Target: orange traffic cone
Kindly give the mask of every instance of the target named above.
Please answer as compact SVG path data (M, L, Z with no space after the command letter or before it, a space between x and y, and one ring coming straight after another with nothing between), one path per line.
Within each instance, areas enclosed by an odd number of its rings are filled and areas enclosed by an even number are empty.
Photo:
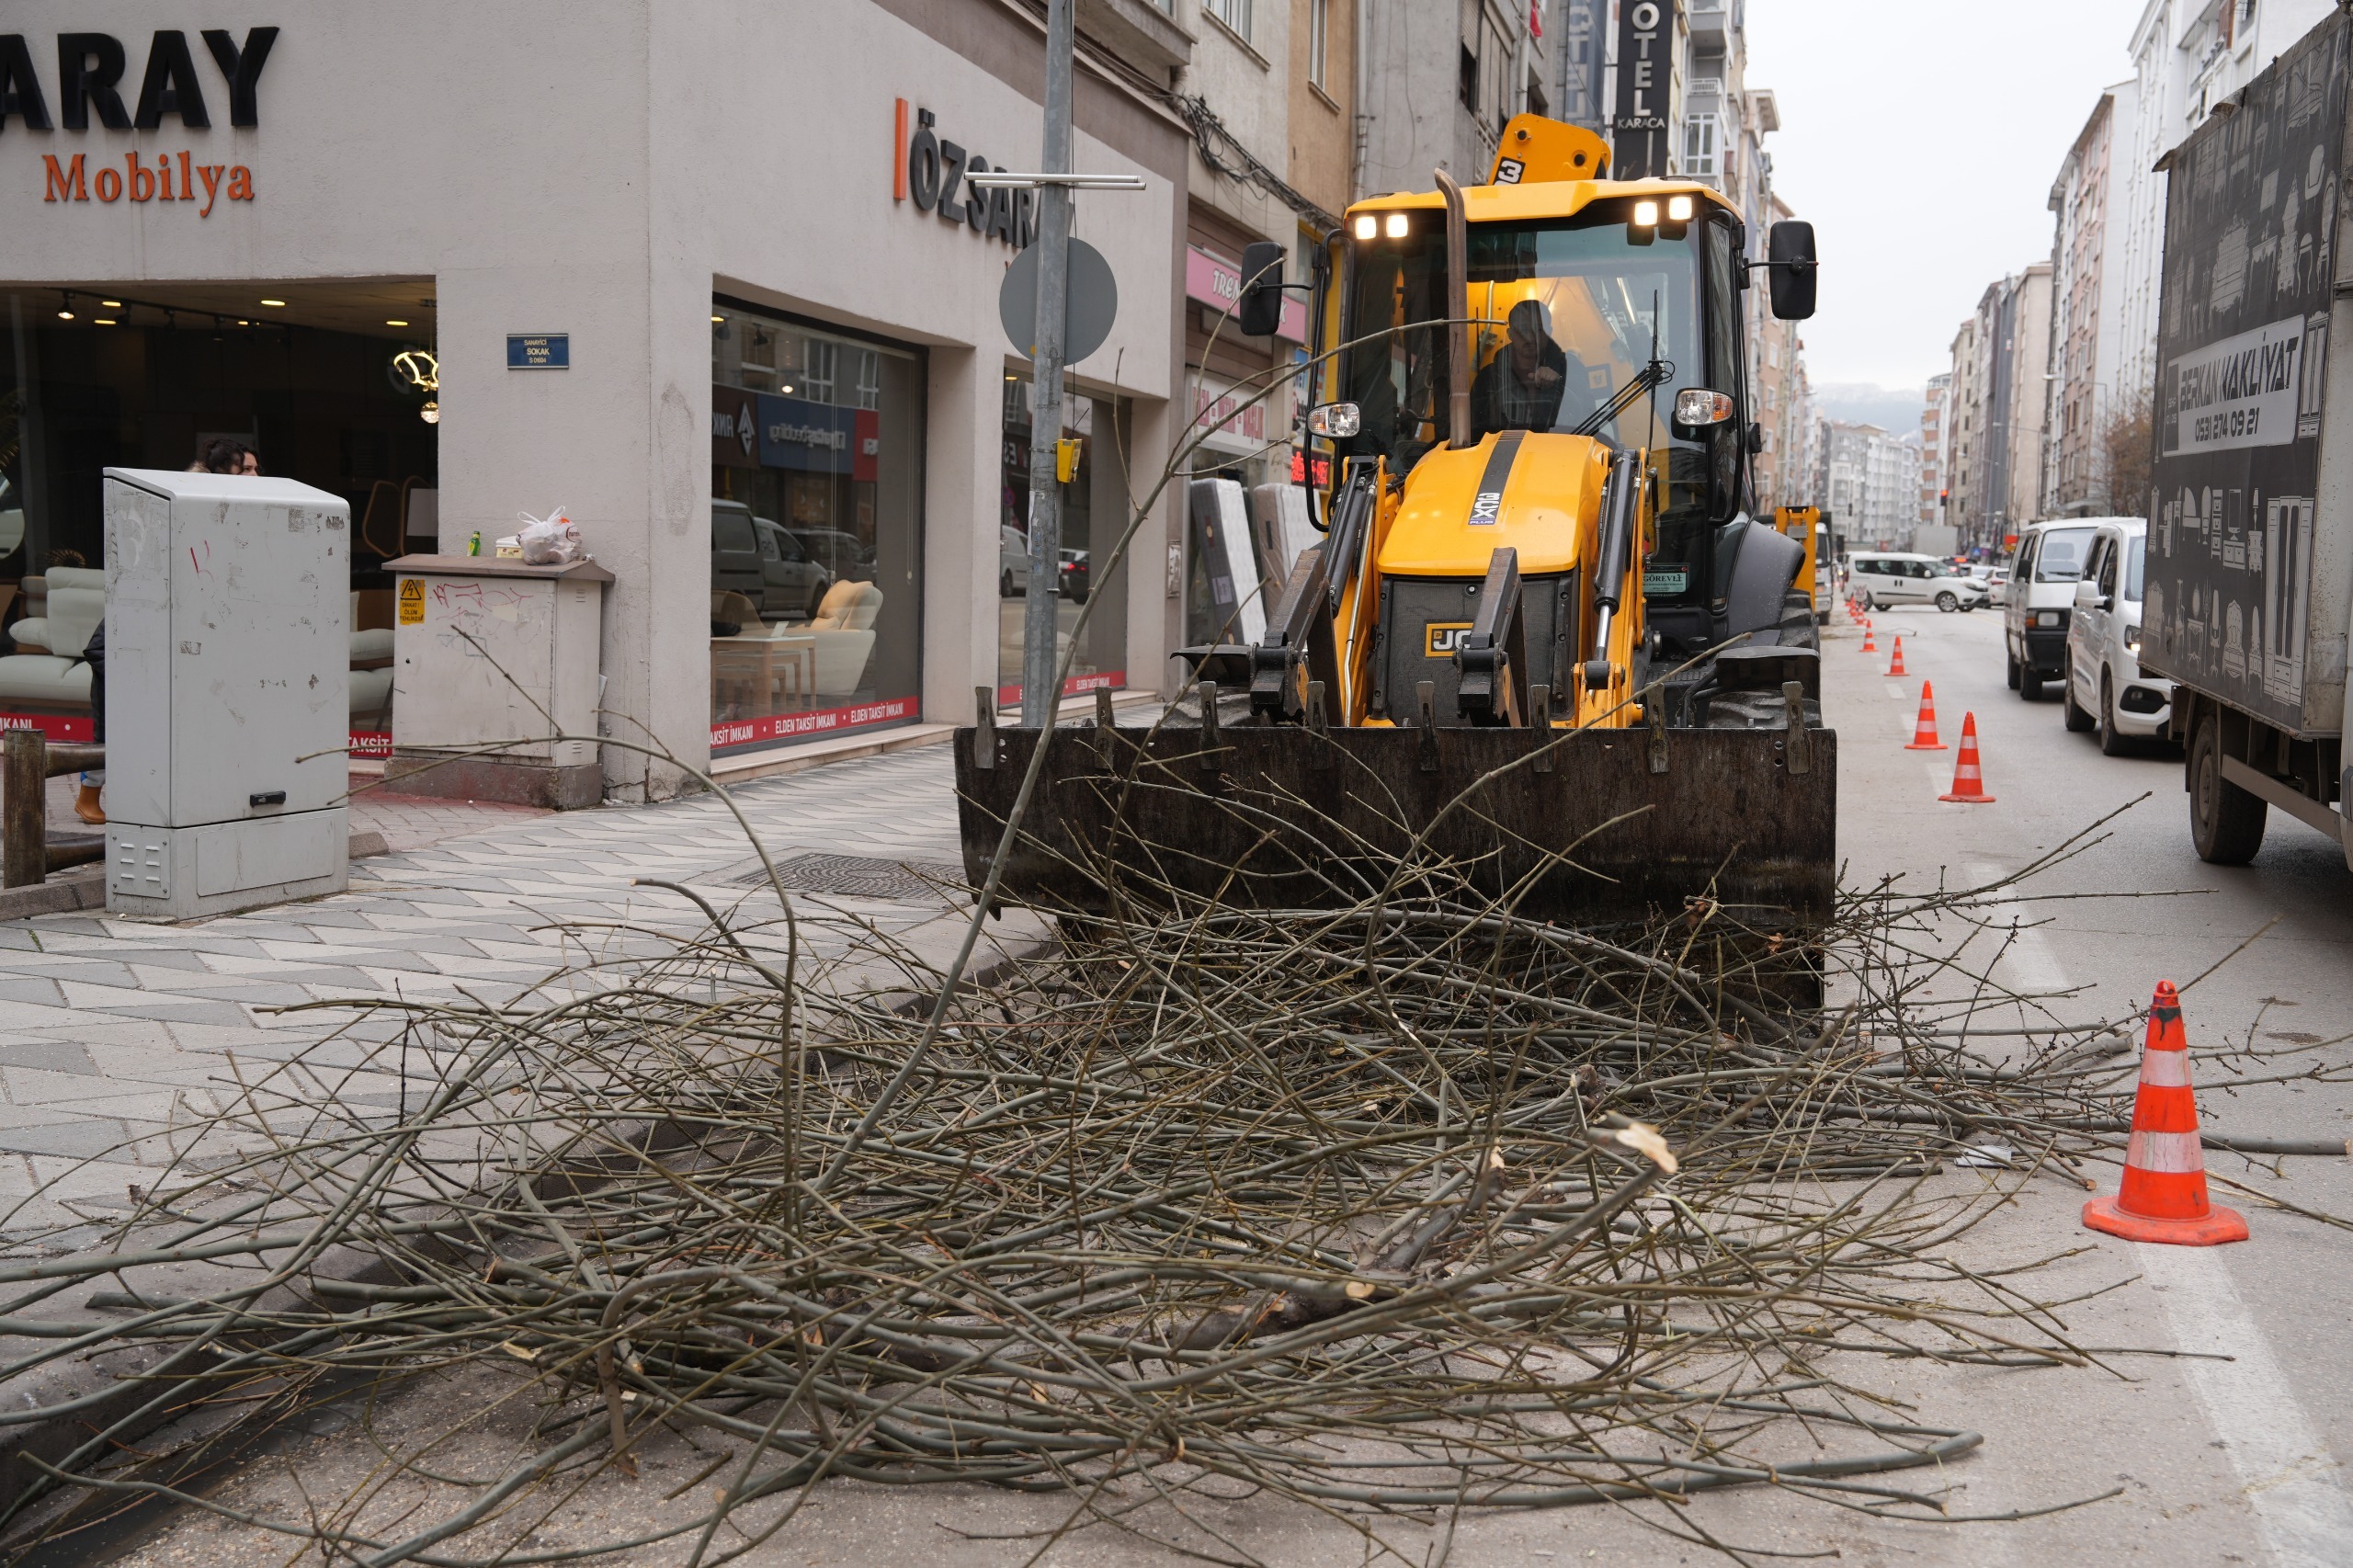
M1887 675L1892 677L1907 676L1903 657L1903 647L1901 635L1897 634L1894 640L1892 664Z
M2178 994L2170 981L2159 981L2149 1014L2142 1066L2120 1195L2113 1199L2096 1198L2086 1204L2082 1219L2087 1227L2133 1241L2205 1246L2248 1239L2248 1227L2240 1213L2210 1204Z
M1938 797L1941 801L1965 803L1995 803L1995 798L1984 792L1977 734L1972 712L1965 713L1963 728L1951 791Z
M1922 751L1948 749L1938 737L1933 698L1932 682L1924 681L1921 700L1915 723L1915 736L1904 749Z
M1877 653L1872 629L1869 620L1864 620L1865 639L1861 651L1868 653Z

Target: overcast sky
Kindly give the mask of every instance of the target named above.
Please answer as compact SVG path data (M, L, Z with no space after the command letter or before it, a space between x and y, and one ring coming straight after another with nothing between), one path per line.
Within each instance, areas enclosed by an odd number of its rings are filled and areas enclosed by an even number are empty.
M1816 228L1822 262L1819 312L1804 329L1807 368L1814 384L1867 382L1915 390L1948 365L1950 338L1988 282L2051 255L2053 219L2045 203L2061 163L2104 87L2131 74L2126 41L2144 0L1969 0L1964 4L1892 0L1748 0L1746 85L1775 90L1782 129L1768 138L1778 193Z

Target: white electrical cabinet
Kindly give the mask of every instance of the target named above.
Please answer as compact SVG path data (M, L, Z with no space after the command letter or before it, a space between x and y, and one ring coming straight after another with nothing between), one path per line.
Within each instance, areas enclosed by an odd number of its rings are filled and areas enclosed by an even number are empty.
M106 469L108 908L114 912L189 918L341 890L347 883L350 536L348 505L340 497L288 480L113 468Z

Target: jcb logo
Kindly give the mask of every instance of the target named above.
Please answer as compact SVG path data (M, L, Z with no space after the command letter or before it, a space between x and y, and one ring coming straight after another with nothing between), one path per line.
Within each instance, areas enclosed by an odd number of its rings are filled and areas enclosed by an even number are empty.
M1449 658L1455 653L1462 638L1471 629L1471 623L1427 623L1426 628L1426 656L1431 658Z
M1489 492L1483 491L1476 494L1469 521L1472 527L1489 527L1497 525L1500 506L1501 490Z

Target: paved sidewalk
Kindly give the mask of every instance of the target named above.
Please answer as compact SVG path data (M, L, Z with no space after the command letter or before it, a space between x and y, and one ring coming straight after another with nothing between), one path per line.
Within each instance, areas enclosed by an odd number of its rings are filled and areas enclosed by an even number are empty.
M699 926L702 917L673 892L629 886L634 876L699 883L716 903L770 898L733 880L757 862L733 817L715 796L658 805L564 813L495 812L491 829L355 864L351 892L334 897L181 926L127 921L95 913L41 916L0 926L0 1239L98 1215L127 1202L126 1187L168 1158L173 1131L214 1110L213 1087L230 1082L236 1064L282 1062L350 1017L320 1012L272 1017L264 1008L316 1001L393 994L502 1000L531 986L564 961L554 921L628 921L679 932ZM870 896L809 895L807 902L850 909L894 931L939 915L944 901L918 887L891 887L893 862L951 867L959 858L949 747L931 746L746 784L733 795L780 862L814 853L848 859L804 863L801 880ZM815 937L818 955L847 949L838 931ZM41 1199L7 1207L45 1186ZM371 1038L394 1032L380 1020Z

